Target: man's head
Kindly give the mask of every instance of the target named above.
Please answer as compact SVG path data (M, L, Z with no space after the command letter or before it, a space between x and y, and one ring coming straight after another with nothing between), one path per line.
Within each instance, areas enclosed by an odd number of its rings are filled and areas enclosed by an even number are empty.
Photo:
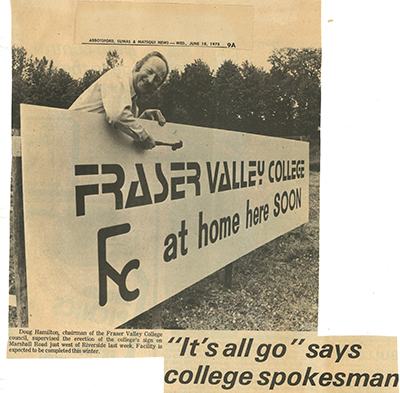
M155 51L148 54L136 63L133 73L133 82L136 93L140 95L149 93L157 89L165 80L169 71L168 63L164 56L160 53Z

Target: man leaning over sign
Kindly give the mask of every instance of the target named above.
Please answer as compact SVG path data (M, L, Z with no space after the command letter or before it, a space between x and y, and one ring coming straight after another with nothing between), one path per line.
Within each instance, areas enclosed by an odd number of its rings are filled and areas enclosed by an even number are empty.
M105 113L107 121L114 127L132 137L138 146L144 149L151 149L155 147L155 141L136 120L137 117L144 119L157 120L162 127L166 122L160 110L154 109L148 109L138 116L139 109L136 104L136 100L138 96L149 94L158 88L165 80L169 71L167 60L161 53L155 51L148 54L137 62L133 70L127 66L116 67L110 70L103 75L78 97L78 99L71 105L70 110L78 110L99 113Z

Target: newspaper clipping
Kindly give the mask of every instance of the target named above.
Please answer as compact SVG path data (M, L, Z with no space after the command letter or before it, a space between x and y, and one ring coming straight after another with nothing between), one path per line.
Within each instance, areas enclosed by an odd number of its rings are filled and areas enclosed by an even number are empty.
M167 2L60 1L55 3L13 0L12 99L13 166L12 171L8 358L107 358L164 357L164 388L166 392L212 392L228 390L250 392L273 390L284 392L353 390L398 392L397 342L395 337L318 337L320 127L321 71L320 1L272 1L171 3Z

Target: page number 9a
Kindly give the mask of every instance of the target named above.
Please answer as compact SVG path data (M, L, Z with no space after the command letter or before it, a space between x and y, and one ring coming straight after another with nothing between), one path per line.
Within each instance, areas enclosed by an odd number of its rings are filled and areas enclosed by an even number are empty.
M227 43L227 48L236 48L236 46L234 42L232 43Z

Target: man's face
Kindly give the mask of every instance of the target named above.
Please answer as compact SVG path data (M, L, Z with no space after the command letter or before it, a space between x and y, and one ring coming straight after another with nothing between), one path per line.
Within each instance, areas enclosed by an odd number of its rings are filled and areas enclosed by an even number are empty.
M154 56L148 59L142 66L139 71L134 71L133 76L133 83L135 90L137 94L145 94L154 91L160 84L166 75L167 71L166 65L163 60L158 57Z

